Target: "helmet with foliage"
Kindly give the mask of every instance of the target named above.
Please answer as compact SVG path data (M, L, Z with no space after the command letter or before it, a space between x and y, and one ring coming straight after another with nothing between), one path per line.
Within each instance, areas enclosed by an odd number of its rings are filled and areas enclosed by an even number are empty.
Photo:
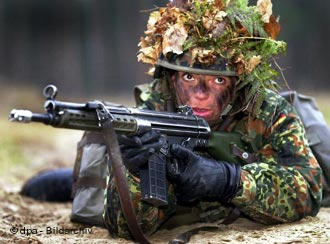
M278 22L272 14L272 0L258 0L256 6L250 6L247 0L173 0L166 6L150 13L145 37L140 38L138 60L151 65L150 74L159 73L156 69L163 68L201 74L234 76L238 77L232 102L235 103L235 99L240 99L240 107L257 114L265 97L265 89L277 90L277 84L273 79L279 74L271 67L275 56L285 51L287 43L275 40L280 29Z

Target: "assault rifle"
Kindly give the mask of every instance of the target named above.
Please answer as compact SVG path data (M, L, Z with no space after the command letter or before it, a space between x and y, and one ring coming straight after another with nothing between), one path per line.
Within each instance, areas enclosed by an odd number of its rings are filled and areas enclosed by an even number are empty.
M127 135L135 135L147 131L154 130L166 135L167 141L166 145L160 150L161 152L157 157L149 160L147 168L140 171L140 179L142 199L156 206L168 205L167 197L166 160L170 159L169 150L169 144L176 143L180 144L190 149L203 148L207 145L211 132L209 125L203 118L193 115L192 110L188 107L182 107L179 113L160 112L156 111L125 107L117 104L105 103L98 101L92 101L85 103L76 103L60 101L56 100L57 91L57 87L53 85L49 85L44 88L43 93L46 98L44 105L45 113L33 113L28 110L19 110L13 109L10 113L8 120L21 123L40 122L58 128L64 128L88 131L102 131L102 126L100 122L102 113L107 112L110 116L113 127L116 133Z

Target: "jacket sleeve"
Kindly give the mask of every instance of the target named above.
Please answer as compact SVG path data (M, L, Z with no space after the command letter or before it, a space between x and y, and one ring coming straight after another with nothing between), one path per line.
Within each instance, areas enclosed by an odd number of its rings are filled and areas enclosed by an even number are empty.
M273 113L267 113L269 120L268 125L258 127L253 133L258 134L258 132L263 131L262 142L258 149L259 161L242 166L241 179L241 187L231 202L236 206L244 213L255 220L267 224L289 222L301 219L306 216L315 216L319 210L322 197L321 169L312 153L307 141L303 125L294 108L283 99L279 99L280 101L275 108ZM247 127L251 134L253 127L247 121ZM261 124L260 120L256 119L252 124ZM264 126L264 130L259 128Z
M164 100L161 91L160 84L160 80L156 79L149 84L145 84L139 85L134 88L134 95L136 103L136 107L140 109L154 110L159 111L163 111L164 109Z

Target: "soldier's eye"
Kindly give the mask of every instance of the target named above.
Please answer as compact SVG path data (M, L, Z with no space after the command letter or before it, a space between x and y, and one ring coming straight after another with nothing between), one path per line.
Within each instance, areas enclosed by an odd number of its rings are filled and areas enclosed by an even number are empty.
M187 81L193 81L194 80L194 76L191 74L187 73L183 75L183 79Z
M218 77L214 80L216 84L223 84L227 81L225 79L221 77Z

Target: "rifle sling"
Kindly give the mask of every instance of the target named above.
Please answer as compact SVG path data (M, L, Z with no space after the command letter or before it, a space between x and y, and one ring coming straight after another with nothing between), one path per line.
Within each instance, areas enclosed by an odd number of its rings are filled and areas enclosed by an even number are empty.
M117 136L113 127L112 122L109 118L108 120L103 123L103 134L105 142L109 156L108 165L111 161L112 167L113 175L120 201L123 214L127 222L129 229L135 240L142 244L151 244L148 240L144 235L137 221L136 215L134 210L130 196L130 193L128 185L125 174L125 167L123 164L120 149L118 142Z

